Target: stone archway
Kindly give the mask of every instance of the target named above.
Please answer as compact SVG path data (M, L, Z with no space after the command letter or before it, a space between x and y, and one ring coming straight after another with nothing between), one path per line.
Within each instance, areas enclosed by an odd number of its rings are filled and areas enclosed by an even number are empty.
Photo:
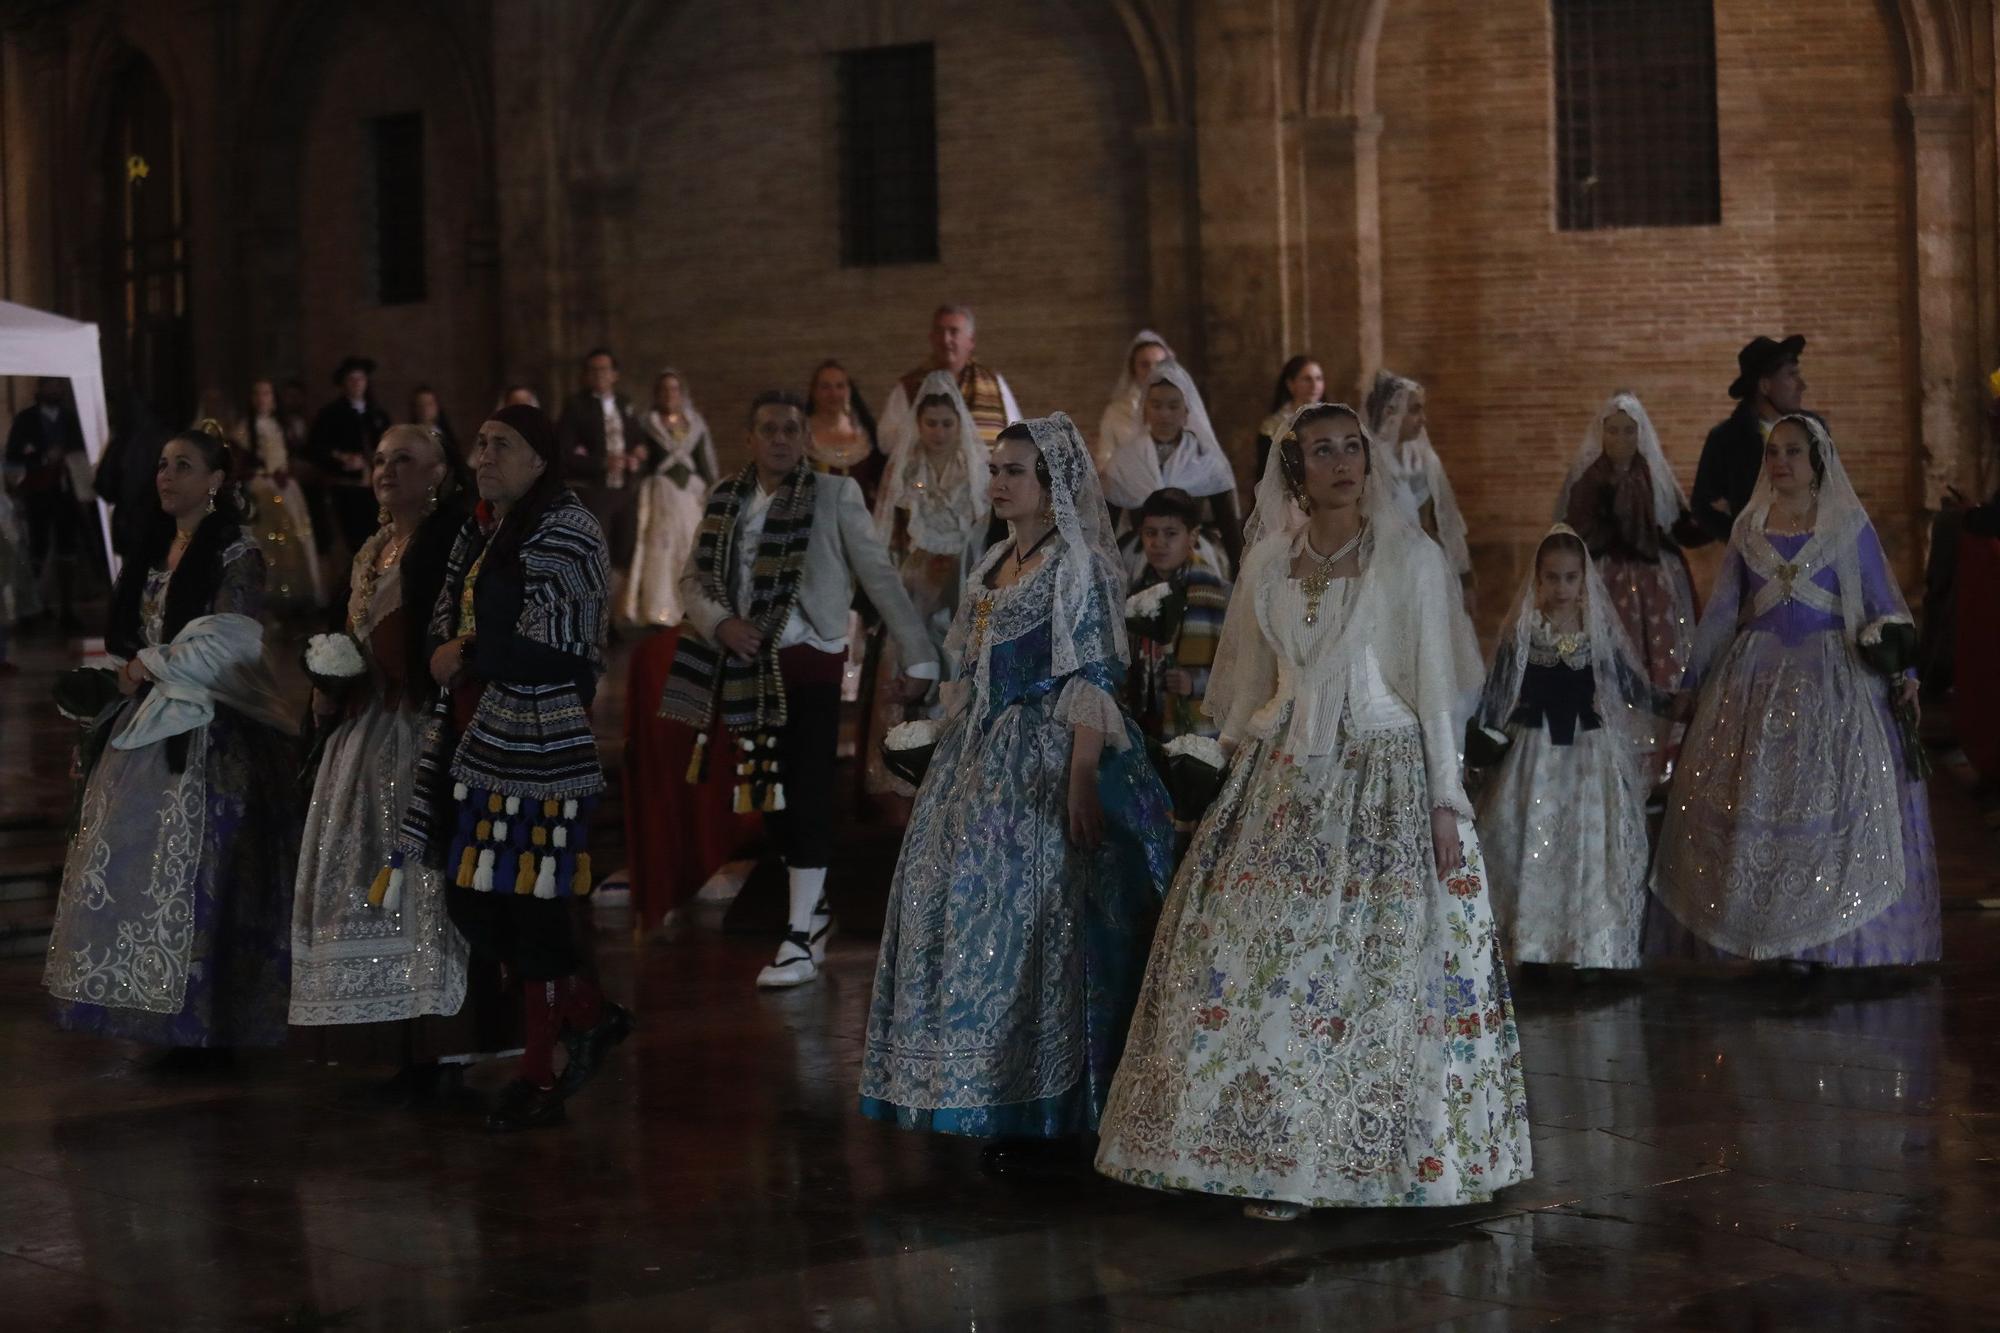
M74 189L84 199L76 268L95 275L82 308L96 310L104 344L107 383L114 393L128 387L137 392L159 421L188 421L196 396L185 129L179 103L157 64L141 48L108 35L92 60L91 103Z

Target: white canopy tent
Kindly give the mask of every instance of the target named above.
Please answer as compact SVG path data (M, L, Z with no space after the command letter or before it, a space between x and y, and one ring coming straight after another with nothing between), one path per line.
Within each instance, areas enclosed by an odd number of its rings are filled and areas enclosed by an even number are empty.
M104 387L98 326L0 300L0 375L63 377L70 381L90 463L94 466L101 458L109 440L108 411ZM117 562L110 549L108 509L99 498L100 529L106 542L106 554L110 569L116 570Z

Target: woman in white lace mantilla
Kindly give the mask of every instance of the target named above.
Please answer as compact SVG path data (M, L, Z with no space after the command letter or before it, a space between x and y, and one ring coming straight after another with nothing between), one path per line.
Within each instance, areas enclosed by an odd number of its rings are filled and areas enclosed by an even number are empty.
M1431 536L1444 552L1450 570L1462 586L1466 611L1470 615L1476 582L1469 553L1468 530L1442 462L1428 435L1427 394L1422 383L1384 370L1378 373L1368 396L1366 425L1379 453L1377 460L1389 497L1405 518Z
M1205 526L1198 547L1210 566L1226 577L1239 566L1244 548L1233 466L1222 446L1191 376L1178 362L1169 357L1157 363L1145 381L1141 405L1142 429L1124 441L1106 465L1103 481L1105 497L1122 515L1126 545L1125 574L1135 578L1145 561L1139 549L1132 516L1157 490L1180 488L1203 506Z
M1634 393L1620 391L1604 402L1593 416L1569 470L1555 508L1554 521L1571 526L1583 542L1650 681L1663 690L1677 689L1688 663L1697 622L1691 576L1673 530L1689 506L1643 405ZM1646 775L1655 782L1672 754L1673 726L1661 720L1645 727Z
M1121 448L1145 437L1147 430L1144 409L1145 389L1153 371L1160 363L1175 356L1162 335L1150 329L1141 329L1129 342L1120 374L1101 417L1092 455L1102 478Z
M1117 698L1126 659L1121 580L1092 460L1072 422L1059 414L1006 428L992 453L991 509L1011 526L1010 538L989 550L968 580L947 647L963 674L946 688L948 714L917 798L891 888L864 1047L860 1106L865 1115L913 1129L990 1138L988 1166L1002 1171L1043 1143L1064 1152L1096 1127L1130 1016L1155 912L1171 871L1172 827L1166 794Z
M1916 705L1913 673L1892 682L1863 664L1858 647L1864 635L1911 622L1909 612L1829 433L1816 418L1796 414L1776 422L1767 440L1762 475L1739 517L1697 637L1685 688L1698 694L1669 799L1651 883L1662 906L1648 922L1647 953L1713 958L1719 955L1827 966L1901 965L1935 961L1940 953L1939 888L1926 789L1914 778L1890 708L1892 696Z
M1479 1202L1530 1174L1530 1145L1515 1020L1457 755L1456 703L1478 684L1477 647L1461 632L1451 574L1435 545L1402 516L1370 462L1370 441L1351 407L1311 404L1280 435L1259 485L1251 551L1231 605L1206 703L1235 755L1221 793L1202 821L1164 909L1134 1024L1105 1114L1098 1170L1132 1184L1246 1197L1252 1215L1281 1221L1318 1206Z
M1642 764L1655 717L1667 711L1668 697L1651 685L1579 533L1560 523L1546 535L1502 633L1479 709L1479 725L1509 740L1480 797L1478 817L1493 904L1509 957L1517 963L1558 964L1587 969L1630 969L1640 964L1649 853L1644 807L1648 784Z
M913 409L918 433L897 446L884 471L875 510L876 527L941 658L968 571L982 557L989 516L989 455L952 374L937 370L920 384ZM864 781L869 792L914 795L908 785L888 772L881 758L881 740L907 710L897 704L894 684L904 670L899 654L886 637L877 651L876 682L868 718ZM910 705L909 717L941 717L941 703Z
M708 426L694 404L684 376L672 367L661 370L654 382L654 405L643 419L642 428L655 447L655 462L637 485L637 535L633 565L625 581L617 616L622 623L651 626L675 626L683 615L678 583L690 556L705 508L707 491L718 477L716 452Z

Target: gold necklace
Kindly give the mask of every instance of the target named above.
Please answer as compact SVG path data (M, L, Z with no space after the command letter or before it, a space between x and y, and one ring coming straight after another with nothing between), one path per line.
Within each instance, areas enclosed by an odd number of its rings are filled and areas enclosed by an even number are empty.
M386 572L397 565L405 552L413 534L405 533L391 537L383 546L380 568L381 572Z
M1332 571L1357 549L1365 530L1365 521L1350 539L1330 556L1321 557L1313 547L1308 533L1303 548L1315 567L1300 582L1305 598L1304 624L1309 627L1317 625L1321 600L1334 581Z

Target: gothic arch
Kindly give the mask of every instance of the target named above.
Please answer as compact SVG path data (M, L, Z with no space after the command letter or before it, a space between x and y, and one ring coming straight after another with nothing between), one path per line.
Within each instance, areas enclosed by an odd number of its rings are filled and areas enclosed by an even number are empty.
M1388 0L1307 0L1302 26L1301 75L1304 108L1307 115L1369 117L1376 111L1375 83L1376 53Z
M1968 17L1958 0L1893 0L1892 28L1898 31L1906 60L1904 76L1908 92L1920 95L1956 94L1970 92L1971 36Z

